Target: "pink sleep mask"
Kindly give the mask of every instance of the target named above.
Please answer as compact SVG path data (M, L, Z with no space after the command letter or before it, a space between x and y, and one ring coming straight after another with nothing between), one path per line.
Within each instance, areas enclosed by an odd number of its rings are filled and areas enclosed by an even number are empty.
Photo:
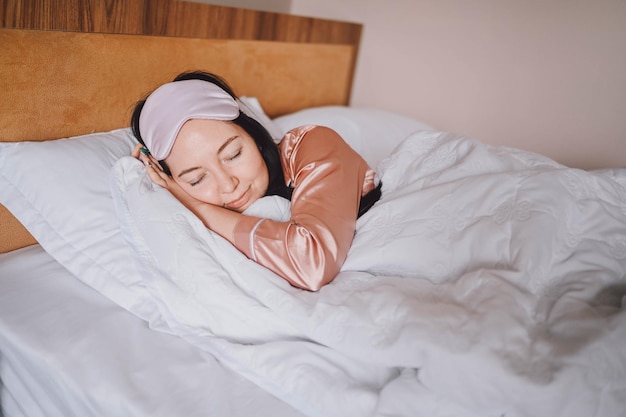
M139 118L139 126L142 138L150 152L157 160L163 160L168 156L179 132L184 123L191 119L207 119L229 121L236 119L240 115L240 110L236 100L225 91L213 83L195 79L167 83L156 89L146 100Z

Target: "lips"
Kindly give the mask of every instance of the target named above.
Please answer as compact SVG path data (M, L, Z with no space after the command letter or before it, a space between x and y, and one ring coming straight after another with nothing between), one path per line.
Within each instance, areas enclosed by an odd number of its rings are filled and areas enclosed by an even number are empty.
M244 207L248 202L250 198L250 188L248 188L240 197L225 204L226 207L232 210L236 210L237 211Z

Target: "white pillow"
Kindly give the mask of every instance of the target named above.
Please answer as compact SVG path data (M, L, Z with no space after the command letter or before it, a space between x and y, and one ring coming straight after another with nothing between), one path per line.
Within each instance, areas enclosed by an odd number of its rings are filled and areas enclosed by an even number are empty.
M311 108L276 118L273 121L278 128L283 134L295 127L311 124L327 126L339 133L350 146L366 160L371 167L376 168L380 162L384 159L411 133L421 130L433 130L431 127L415 119L395 113L378 109L337 106L322 106L324 107Z
M172 329L180 331L180 324L229 338L240 336L243 328L248 341L266 339L288 331L269 318L275 315L254 298L247 295L256 286L248 281L251 276L258 286L260 281L266 281L270 286L277 285L286 288L291 288L283 279L249 259L226 240L205 227L202 222L170 193L150 180L142 163L131 157L120 158L113 168L111 178L111 190L123 234L144 266L142 273L149 292L154 293L164 319ZM289 201L281 197L273 196L258 199L246 212L253 211L257 216L282 220L289 215ZM239 291L244 286L247 290Z
M122 236L118 219L114 207L109 182L109 172L119 158L130 154L135 142L128 128L109 132L41 142L0 143L0 201L28 230L48 253L78 278L123 307L149 321L157 319L155 305L150 299L137 272L141 266Z

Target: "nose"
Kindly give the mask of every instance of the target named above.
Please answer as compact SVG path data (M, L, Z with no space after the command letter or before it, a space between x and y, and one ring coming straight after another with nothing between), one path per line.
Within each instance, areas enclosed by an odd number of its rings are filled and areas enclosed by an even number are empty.
M216 175L217 182L219 186L219 189L222 194L229 194L233 192L237 187L239 183L238 178L227 170L221 169Z

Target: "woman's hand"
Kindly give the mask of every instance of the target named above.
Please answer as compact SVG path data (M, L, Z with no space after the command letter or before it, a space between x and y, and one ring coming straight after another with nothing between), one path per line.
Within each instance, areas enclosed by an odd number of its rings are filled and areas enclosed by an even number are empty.
M149 178L156 184L166 189L175 197L189 209L195 212L197 211L197 207L203 203L195 199L188 194L168 175L164 172L160 164L152 155L144 153L140 150L144 147L139 143L133 150L131 154L134 157L140 160L144 165Z
M145 148L139 143L133 150L131 154L134 157L140 160L145 166L147 174L154 183L169 190L174 182L163 170L159 163L152 155L143 153L140 149Z

